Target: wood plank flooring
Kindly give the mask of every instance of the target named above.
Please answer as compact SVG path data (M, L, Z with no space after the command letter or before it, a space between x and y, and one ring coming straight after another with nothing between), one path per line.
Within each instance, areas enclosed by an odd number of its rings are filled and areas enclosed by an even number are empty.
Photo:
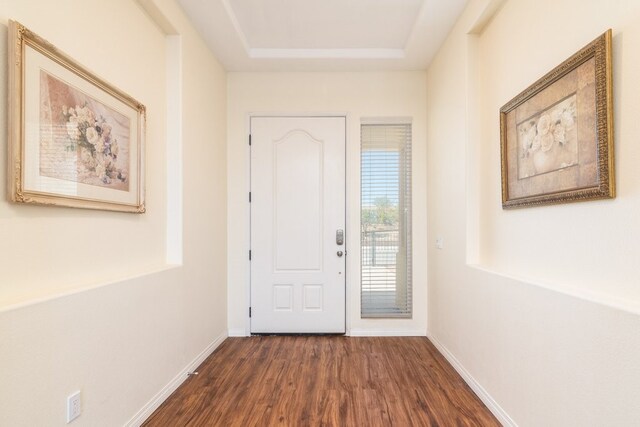
M501 425L426 337L377 337L368 338L336 336L255 336L246 338L228 338L198 369L199 375L192 376L145 422L144 426L422 426L497 426Z

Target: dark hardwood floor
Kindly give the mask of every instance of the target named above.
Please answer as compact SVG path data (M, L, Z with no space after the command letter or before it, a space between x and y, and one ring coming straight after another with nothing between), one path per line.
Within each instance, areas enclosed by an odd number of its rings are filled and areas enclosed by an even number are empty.
M378 426L497 426L501 425L426 337L385 337L363 338L336 336L257 336L248 338L228 338L198 369L199 375L191 377L145 422L144 426Z

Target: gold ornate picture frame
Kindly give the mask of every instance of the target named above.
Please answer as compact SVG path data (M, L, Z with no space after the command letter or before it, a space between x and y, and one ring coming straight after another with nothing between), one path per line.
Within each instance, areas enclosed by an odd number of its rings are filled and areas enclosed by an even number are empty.
M611 49L612 31L608 30L503 106L500 112L502 194L502 205L504 209L609 198L615 197L615 184L613 138L612 68Z
M146 111L144 105L95 75L42 38L15 21L9 21L9 38L8 163L9 199L14 202L140 213L145 212L144 189L144 155Z

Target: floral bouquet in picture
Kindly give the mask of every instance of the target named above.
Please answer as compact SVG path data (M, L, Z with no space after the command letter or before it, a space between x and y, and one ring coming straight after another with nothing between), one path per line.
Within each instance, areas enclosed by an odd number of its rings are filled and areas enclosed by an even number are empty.
M535 116L528 119L518 125L518 139L520 143L518 167L518 177L522 179L570 167L578 164L578 147L576 101L576 95L574 94L565 100Z
M93 182L97 179L100 184L108 185L117 180L123 183L127 181L126 172L117 167L117 163L119 148L117 139L112 134L112 127L102 115L98 116L85 104L81 106L76 105L75 108L62 107L62 113L65 120L68 139L67 151L78 153L78 173L81 177L80 182Z

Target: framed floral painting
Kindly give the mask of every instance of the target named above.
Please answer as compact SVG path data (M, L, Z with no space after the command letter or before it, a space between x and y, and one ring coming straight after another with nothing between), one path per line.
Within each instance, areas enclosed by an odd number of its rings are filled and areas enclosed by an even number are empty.
M611 29L596 39L507 103L500 109L501 142L502 208L512 208L598 199L615 197L613 137L612 81L611 58Z
M141 213L145 211L144 194L144 160L145 106L93 74L43 39L15 21L9 22L9 198L15 202Z

